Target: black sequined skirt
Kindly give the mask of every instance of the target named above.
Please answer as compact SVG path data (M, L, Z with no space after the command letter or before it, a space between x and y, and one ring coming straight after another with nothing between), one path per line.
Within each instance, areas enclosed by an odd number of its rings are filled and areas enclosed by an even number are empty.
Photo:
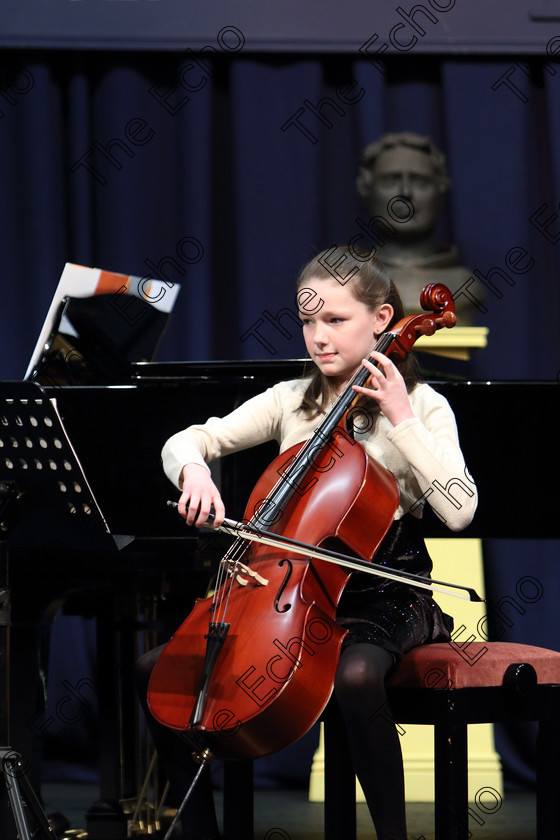
M342 647L361 642L377 644L392 653L396 661L413 648L426 643L449 641L454 619L442 612L429 591L360 572L354 572L341 598L337 612L337 622L349 631ZM432 567L432 562L426 548L422 534L422 522L408 515L393 523L374 557L374 563L429 577Z

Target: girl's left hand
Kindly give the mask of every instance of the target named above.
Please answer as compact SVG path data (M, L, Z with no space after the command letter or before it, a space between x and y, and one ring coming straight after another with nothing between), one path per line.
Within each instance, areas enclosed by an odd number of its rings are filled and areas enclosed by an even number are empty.
M372 351L371 356L381 365L381 370L377 368L366 359L362 360L362 364L372 374L370 387L352 386L355 391L376 400L384 416L395 426L407 419L415 416L412 410L404 380L401 374L389 358L376 351Z

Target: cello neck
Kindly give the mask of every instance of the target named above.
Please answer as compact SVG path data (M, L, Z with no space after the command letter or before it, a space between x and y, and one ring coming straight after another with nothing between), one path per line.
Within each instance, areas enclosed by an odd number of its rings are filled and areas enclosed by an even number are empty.
M251 520L251 525L257 528L270 527L281 515L282 510L297 489L302 487L305 477L314 464L315 459L327 444L337 446L333 439L338 433L349 437L343 421L353 403L358 399L358 395L353 389L353 385L363 385L372 374L361 364L358 369L312 435L283 473L272 492L259 509ZM374 349L383 352L394 342L394 334L384 332L377 341ZM370 356L371 363L378 367L377 362Z

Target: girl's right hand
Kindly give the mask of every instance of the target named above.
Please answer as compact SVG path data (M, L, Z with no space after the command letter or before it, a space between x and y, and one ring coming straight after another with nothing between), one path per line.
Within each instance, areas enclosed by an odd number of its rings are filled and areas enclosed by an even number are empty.
M191 463L184 466L181 474L182 482L182 494L178 503L178 512L185 518L188 525L202 526L207 520L212 506L213 506L215 515L213 527L218 528L223 521L225 514L225 508L218 489L214 483L208 470L199 464Z

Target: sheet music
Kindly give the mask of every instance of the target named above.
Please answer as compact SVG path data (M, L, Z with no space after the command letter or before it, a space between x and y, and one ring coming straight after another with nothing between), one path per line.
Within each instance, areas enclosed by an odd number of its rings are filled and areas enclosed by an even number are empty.
M169 314L172 310L181 286L176 283L172 284L145 276L141 277L105 271L101 269L86 267L70 263L66 263L25 374L24 379L29 377L39 362L53 329L54 322L62 300L66 297L77 298L91 297L100 294L129 294L144 300L163 313Z

